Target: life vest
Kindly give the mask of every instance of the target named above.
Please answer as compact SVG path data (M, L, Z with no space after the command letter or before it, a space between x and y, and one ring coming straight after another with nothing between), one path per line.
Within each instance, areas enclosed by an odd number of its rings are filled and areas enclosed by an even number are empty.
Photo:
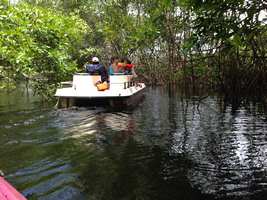
M106 82L96 84L97 90L100 91L104 91L108 89L109 87L108 83L105 81Z
M133 68L135 66L132 64L126 64L125 68L129 70Z
M123 68L127 70L129 70L133 68L135 66L132 64L128 64L124 65L124 63L118 63L118 65L116 65L120 68Z

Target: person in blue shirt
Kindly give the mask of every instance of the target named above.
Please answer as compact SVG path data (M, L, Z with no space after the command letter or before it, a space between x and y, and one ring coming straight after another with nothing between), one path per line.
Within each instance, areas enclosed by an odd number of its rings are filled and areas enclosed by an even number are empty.
M108 74L106 69L103 65L99 63L99 59L97 57L93 57L92 59L92 63L91 64L87 64L85 65L86 73L89 73L91 75L100 75L101 77L101 82L104 83L102 82L107 82L108 84L109 80Z

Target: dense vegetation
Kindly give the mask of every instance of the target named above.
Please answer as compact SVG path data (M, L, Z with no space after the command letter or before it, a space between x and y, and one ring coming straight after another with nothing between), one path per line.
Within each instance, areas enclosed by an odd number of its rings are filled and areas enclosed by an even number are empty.
M251 92L255 91L262 92L267 90L266 53L267 39L266 14L265 22L263 17L266 13L267 5L266 0L204 0L107 0L103 1L85 0L78 1L74 0L22 0L15 6L8 6L4 3L1 7L0 27L1 32L0 45L0 56L1 76L13 80L22 75L29 77L41 77L42 85L55 84L64 79L84 63L86 59L96 53L106 65L111 55L128 56L137 64L136 70L141 78L152 84L175 83L183 83L187 85L219 88L229 93Z
M46 8L38 7L23 3L16 6L11 6L3 2L0 6L0 76L3 82L2 87L16 85L15 81L22 80L31 81L34 91L48 97L58 83L66 78L76 70L76 66L75 57L82 46L85 34L89 31L88 26L78 17L74 15L65 15L61 12Z

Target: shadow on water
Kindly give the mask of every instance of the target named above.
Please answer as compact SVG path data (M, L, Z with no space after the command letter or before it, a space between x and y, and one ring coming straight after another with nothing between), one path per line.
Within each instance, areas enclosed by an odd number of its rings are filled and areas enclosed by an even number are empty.
M253 101L239 100L231 101L216 95L205 96L180 93L178 89L155 88L148 88L146 92L146 99L136 110L113 111L99 108L89 109L84 108L64 110L55 110L48 108L44 108L37 102L25 101L22 96L10 97L11 103L15 97L26 105L6 104L8 97L2 94L0 104L0 168L6 172L8 180L12 182L22 193L30 199L104 199L208 199L263 199L267 193L267 130L266 117L264 105Z

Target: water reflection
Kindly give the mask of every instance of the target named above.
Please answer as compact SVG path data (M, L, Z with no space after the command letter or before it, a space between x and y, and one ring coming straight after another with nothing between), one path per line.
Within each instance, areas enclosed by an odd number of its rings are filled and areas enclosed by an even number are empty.
M267 191L267 125L264 105L249 101L234 101L235 105L218 96L205 96L207 97L181 95L177 90L167 90L163 88L148 88L144 103L133 111L127 111L113 112L99 108L89 109L82 108L78 109L60 110L44 109L34 104L25 110L12 108L13 112L8 112L10 107L0 106L0 166L8 175L8 179L12 182L31 199L169 199L263 199Z

